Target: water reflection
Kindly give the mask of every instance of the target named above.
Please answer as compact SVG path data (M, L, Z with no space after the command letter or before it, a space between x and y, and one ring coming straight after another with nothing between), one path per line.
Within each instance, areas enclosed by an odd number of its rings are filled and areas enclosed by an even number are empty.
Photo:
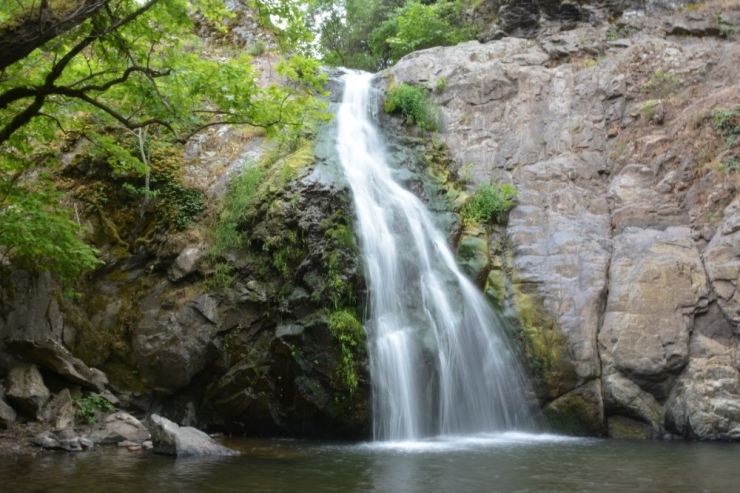
M113 449L79 454L48 454L33 458L0 458L0 491L12 493L71 492L139 493L200 492L425 492L481 493L486 492L618 492L641 493L722 492L737 491L740 469L736 466L740 444L587 440L545 436L519 436L506 434L463 438L448 437L427 441L349 445L311 442L238 440L228 442L243 451L244 456L212 459L179 459Z

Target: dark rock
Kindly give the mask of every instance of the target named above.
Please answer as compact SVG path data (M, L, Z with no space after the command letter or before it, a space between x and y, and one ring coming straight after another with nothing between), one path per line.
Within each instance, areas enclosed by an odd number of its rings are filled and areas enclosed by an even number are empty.
M600 380L594 380L558 398L546 406L543 410L543 415L547 423L553 431L578 436L603 436L607 432L604 425L603 406Z
M71 381L91 389L100 390L104 389L108 382L106 377L100 370L92 369L76 358L65 348L52 339L30 340L11 339L6 341L7 346L19 356L29 361L51 370Z
M35 364L27 363L18 363L10 369L7 380L8 387L7 394L8 399L19 409L34 419L50 398L50 392L44 383L40 372Z
M582 19L582 12L580 6L576 3L564 2L559 5L559 15L561 26L561 31L570 30L574 29Z
M11 406L7 404L4 399L0 397L0 429L10 429L13 425L17 416L16 413Z
M239 452L220 445L205 433L192 427L181 427L172 421L155 414L150 417L150 426L154 451L161 454L180 456L231 456L240 455Z
M539 26L539 10L537 4L534 0L520 0L500 6L498 17L498 22L501 30L512 36L521 37L533 37L536 33Z

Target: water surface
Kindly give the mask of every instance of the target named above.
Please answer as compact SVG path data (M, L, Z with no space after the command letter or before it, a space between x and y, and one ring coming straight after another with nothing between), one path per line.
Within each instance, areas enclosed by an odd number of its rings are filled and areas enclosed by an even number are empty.
M382 442L358 444L272 440L230 440L227 444L243 451L242 457L207 459L179 459L115 449L76 454L55 453L33 458L0 458L0 491L16 493L37 492L141 493L150 492L446 492L463 493L494 492L654 492L735 492L740 488L740 444L576 439L544 435L507 433L498 435L479 435L462 438L443 438L414 442Z

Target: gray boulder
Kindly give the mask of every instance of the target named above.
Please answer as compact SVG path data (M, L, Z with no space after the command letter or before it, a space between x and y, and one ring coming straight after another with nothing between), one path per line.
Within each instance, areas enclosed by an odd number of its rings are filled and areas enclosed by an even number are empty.
M181 427L175 423L154 413L151 417L151 424L150 428L155 452L160 454L180 456L189 456L193 455L200 456L210 455L223 456L231 456L240 455L239 452L220 445L205 433L192 427Z
M46 449L57 450L64 450L70 452L79 452L88 449L94 448L94 443L90 440L84 437L77 436L73 431L68 429L62 432L55 433L50 431L44 431L29 439L32 444Z
M40 372L35 364L27 363L18 363L10 369L7 379L8 388L7 393L8 398L18 409L32 417L36 417L37 414L50 399L50 392L44 383Z
M75 411L73 399L68 389L63 389L47 404L39 414L39 419L52 423L55 430L63 430L74 426Z
M197 270L199 264L204 255L203 249L191 247L183 250L176 259L168 270L168 278L173 282L178 282L192 273Z
M127 413L120 411L107 416L105 419L90 435L90 439L94 442L100 444L116 444L122 441L128 441L138 443L148 440L150 435L148 430L139 420Z

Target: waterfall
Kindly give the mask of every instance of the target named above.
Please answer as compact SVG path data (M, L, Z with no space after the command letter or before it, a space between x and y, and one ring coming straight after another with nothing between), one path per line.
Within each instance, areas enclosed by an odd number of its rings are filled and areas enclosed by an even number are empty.
M337 114L338 135L337 144L338 155L353 193L366 276L368 281L370 310L365 326L368 335L370 367L373 388L374 438L378 440L411 440L442 434L461 434L510 430L529 423L524 394L525 385L517 362L504 339L499 321L479 291L459 269L444 234L435 226L434 219L420 199L394 181L381 137L371 117L370 84L372 74L352 72L346 74L343 100Z

